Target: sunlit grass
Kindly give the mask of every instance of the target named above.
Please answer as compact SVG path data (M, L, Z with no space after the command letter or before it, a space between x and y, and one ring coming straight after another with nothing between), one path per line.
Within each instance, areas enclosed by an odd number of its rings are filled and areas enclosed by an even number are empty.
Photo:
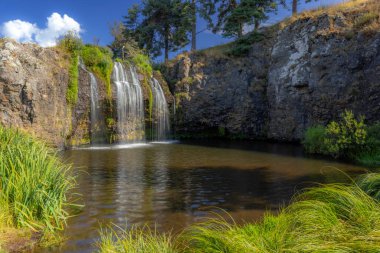
M376 173L370 173L359 177L359 179L357 181L358 186L370 196L380 201L380 174Z
M195 253L232 253L309 252L379 252L380 246L380 204L355 184L349 185L331 184L309 189L297 195L289 206L281 210L278 215L266 214L261 222L242 225L236 224L231 220L220 217L193 225L183 231L179 236L163 235L135 228L121 235L114 233L103 233L99 246L100 252L162 252Z
M19 228L28 228L34 231L40 231L51 232L63 229L69 215L67 209L70 205L67 194L75 185L74 177L69 172L70 166L63 164L57 157L54 152L42 143L27 135L16 130L0 127L0 206L1 211L0 218L0 225L5 226L11 226Z
M158 234L157 231L151 229L147 227L137 228L139 227L134 227L129 230L125 231L109 229L101 232L101 242L98 244L99 252L104 253L141 253L146 252L173 253L178 252L174 244L175 240L170 234Z

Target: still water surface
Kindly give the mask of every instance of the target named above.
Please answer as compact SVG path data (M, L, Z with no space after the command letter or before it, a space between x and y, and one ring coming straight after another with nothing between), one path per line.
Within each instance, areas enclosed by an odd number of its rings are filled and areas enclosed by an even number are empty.
M267 211L274 211L289 202L294 193L317 182L333 182L342 181L346 177L339 170L352 174L364 172L363 168L331 161L305 158L300 148L293 145L244 142L206 142L170 143L154 143L146 145L122 146L65 151L63 155L66 160L73 163L79 172L77 191L82 195L82 201L85 205L84 209L76 216L70 219L64 234L68 239L60 248L49 249L45 252L94 252L94 244L99 238L98 229L103 226L114 224L123 228L133 225L142 225L147 224L161 231L177 231L194 222L204 219L213 211L227 210L237 222L258 220Z

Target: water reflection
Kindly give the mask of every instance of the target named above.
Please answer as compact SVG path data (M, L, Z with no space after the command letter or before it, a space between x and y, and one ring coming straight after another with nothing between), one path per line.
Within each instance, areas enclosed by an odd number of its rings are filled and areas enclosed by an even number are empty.
M177 230L209 214L209 210L227 209L235 219L249 221L258 220L266 210L274 210L287 203L295 192L315 182L334 182L344 180L344 176L336 170L329 169L330 166L352 173L359 173L364 169L353 166L326 161L303 158L295 146L274 146L278 153L257 152L259 146L255 144L253 149L243 145L241 149L237 143L219 145L214 143L206 146L189 144L154 144L147 146L139 146L132 149L74 150L65 152L63 156L83 171L78 178L79 188L85 207L80 214L70 219L68 228L64 234L70 239L59 249L51 249L47 252L94 252L94 243L98 238L98 228L102 225L115 224L123 228L138 224L148 224L156 227L161 231ZM267 152L272 144L265 144L263 149ZM322 176L321 169L326 171Z

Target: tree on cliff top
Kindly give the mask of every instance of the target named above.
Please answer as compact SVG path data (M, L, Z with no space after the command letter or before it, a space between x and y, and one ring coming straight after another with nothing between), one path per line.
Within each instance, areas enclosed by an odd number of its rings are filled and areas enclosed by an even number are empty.
M292 15L296 15L298 12L298 5L300 0L291 0L292 2ZM312 1L313 0L305 0L305 3L308 3ZM317 1L319 0L315 0L313 1Z
M240 38L243 34L243 26L254 26L255 30L259 27L260 23L268 18L267 13L271 11L276 11L278 2L275 0L241 0L241 2L225 17L223 26L221 27L224 36L229 37L236 37Z
M214 15L216 11L215 8L215 0L191 0L192 19L191 40L191 51L196 50L196 43L197 39L196 38L198 33L197 28L197 15L198 15L202 18L207 21L208 24L212 24L212 18L211 20L212 15ZM190 0L186 0L184 1L188 1Z
M189 43L189 34L191 30L193 19L193 13L190 1L183 2L180 0L163 0L159 1L151 0L144 0L142 6L136 5L129 9L128 14L124 19L125 31L124 36L127 38L132 38L138 43L139 47L145 49L150 55L155 57L162 54L162 47L164 50L164 54L165 60L168 60L170 50L171 51L175 51Z

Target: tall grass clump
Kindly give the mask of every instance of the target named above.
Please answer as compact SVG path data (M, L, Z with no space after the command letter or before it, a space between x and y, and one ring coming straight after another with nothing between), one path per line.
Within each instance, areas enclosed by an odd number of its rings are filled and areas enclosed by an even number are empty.
M260 222L241 225L236 224L232 219L225 219L220 216L193 225L186 229L178 236L174 237L133 229L129 232L124 232L121 236L114 233L103 233L101 243L99 244L100 252L165 252L188 253L250 253L303 252L380 252L380 203L372 198L355 184L348 185L338 184L330 184L308 189L294 197L291 204L281 210L278 215L266 214Z
M70 166L63 164L49 148L42 143L27 135L17 130L9 129L0 126L0 202L2 214L6 214L4 218L0 213L0 218L7 221L8 225L20 228L28 228L34 231L43 231L50 232L63 229L68 215L67 208L71 205L68 199L68 191L72 189L75 185L75 179L70 173Z
M150 252L169 253L173 253L178 252L174 244L174 240L172 236L168 234L158 234L157 231L151 229L147 227L137 228L139 227L134 227L127 231L118 231L111 229L106 230L108 231L101 231L101 239L98 245L99 252L104 253L146 253Z
M186 230L185 231L181 239L187 241L187 246L183 247L185 252L200 253L217 253L221 252L232 253L281 252L292 238L287 233L287 225L286 216L282 214L275 216L267 213L261 223L253 224L238 225L221 217L209 219L208 221L193 225Z
M370 196L380 201L380 174L376 173L369 173L359 177L357 181L358 186Z
M290 227L290 233L294 239L291 249L294 252L376 252L380 246L380 207L378 202L373 199L355 185L344 185L334 184L310 189L296 197L294 203L289 206L286 210Z
M380 207L378 202L373 199L355 185L350 186L342 185L328 185L321 187L312 188L296 196L293 203L281 211L278 216L267 214L260 223L241 225L231 224L222 219L212 219L206 222L194 225L187 230L184 237L187 243L184 252L199 252L212 253L227 252L231 253L266 252L377 252L380 248Z

